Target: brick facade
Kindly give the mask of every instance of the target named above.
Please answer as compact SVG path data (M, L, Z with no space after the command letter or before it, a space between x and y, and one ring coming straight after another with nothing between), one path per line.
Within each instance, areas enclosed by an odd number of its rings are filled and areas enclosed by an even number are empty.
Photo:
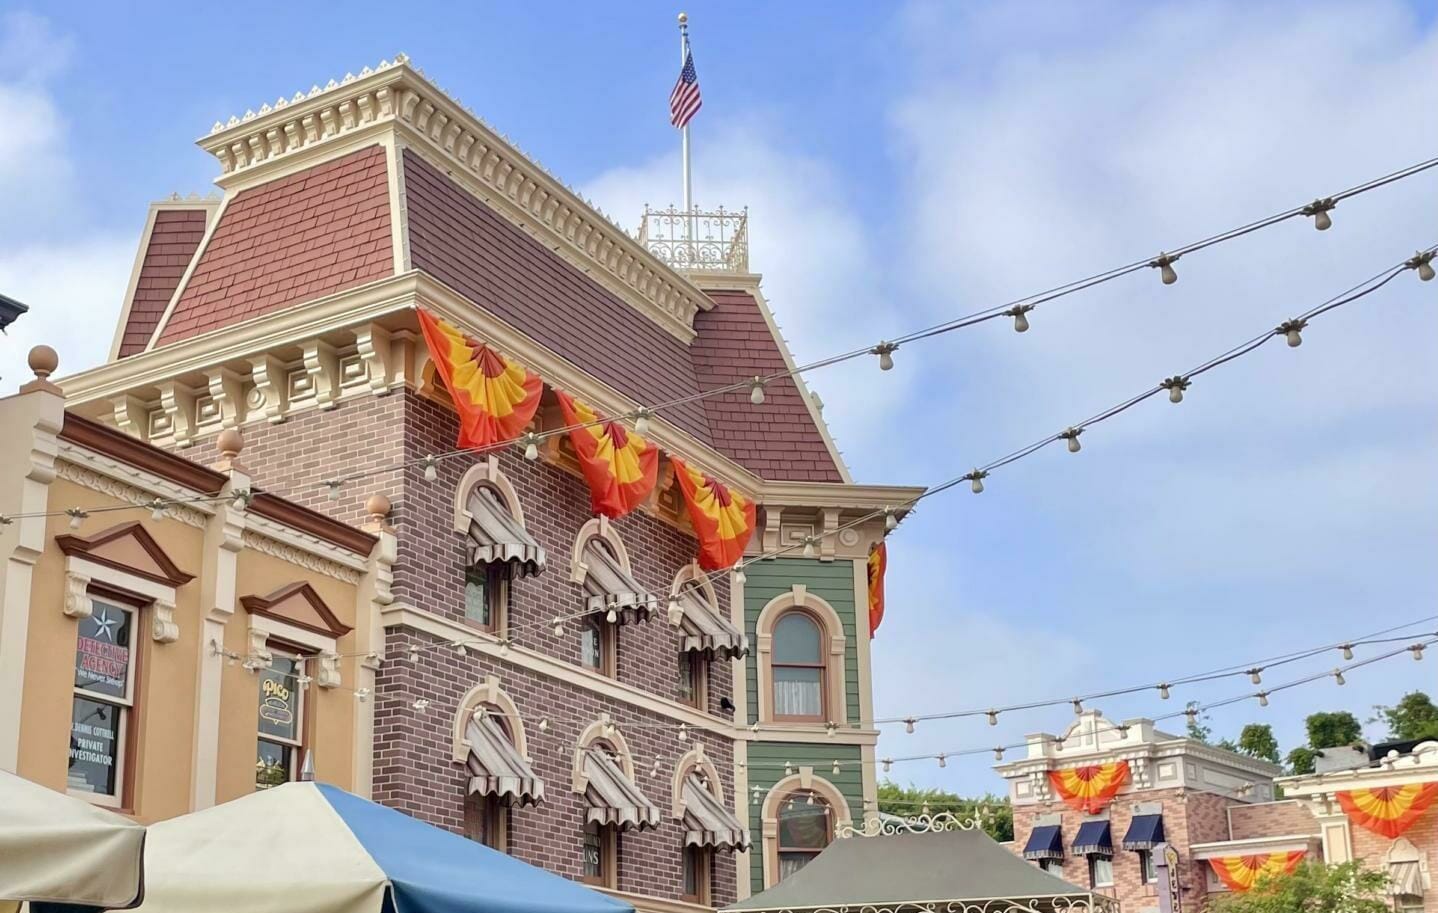
M1295 800L1245 805L1234 805L1229 808L1229 839L1237 840L1278 835L1317 835L1319 831L1318 823L1307 806Z

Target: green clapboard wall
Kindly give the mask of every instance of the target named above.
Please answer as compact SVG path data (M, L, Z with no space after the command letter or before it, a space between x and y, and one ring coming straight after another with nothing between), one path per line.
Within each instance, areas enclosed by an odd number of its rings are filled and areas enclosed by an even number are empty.
M812 766L814 776L830 782L843 794L849 805L849 812L856 824L863 822L863 773L860 765L861 749L855 745L754 742L748 746L748 777L751 790L749 812L750 828L755 847L750 864L751 893L756 894L763 890L762 805L771 787L785 776L784 764L791 764L796 772L800 766ZM751 789L756 786L761 788L760 805L753 805ZM832 768L835 760L840 762L840 773L835 775Z

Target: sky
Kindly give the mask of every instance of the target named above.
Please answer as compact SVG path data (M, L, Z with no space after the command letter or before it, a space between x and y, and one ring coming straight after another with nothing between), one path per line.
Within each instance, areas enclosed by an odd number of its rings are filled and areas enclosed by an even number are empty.
M1438 151L1438 28L1426 3L769 3L729 0L688 4L704 107L693 124L696 202L751 210L752 265L799 361L846 350L1167 250L1431 157ZM1055 446L993 474L980 497L961 488L924 503L891 539L887 619L873 643L876 712L883 717L998 706L1161 681L1345 640L1438 614L1438 286L1407 273L1377 294L1314 322L1297 350L1276 343L1197 380L1180 406L1159 397L1085 433L1079 455ZM41 340L60 350L63 374L104 359L149 200L210 189L216 167L192 142L215 122L405 51L429 76L616 218L635 227L643 204L679 202L680 152L664 106L679 65L674 4L405 4L278 4L14 5L0 5L0 289L33 308L0 342L0 387L24 377L24 351ZM1343 202L1325 233L1298 219L1183 258L1171 287L1147 271L1040 307L1022 336L1001 320L903 347L885 375L865 358L808 377L857 482L923 484L945 480L1067 426L1261 332L1438 241L1438 170ZM1346 709L1363 719L1412 688L1438 689L1438 650L1418 664L1405 655L1328 680L1211 712L1216 738L1252 722L1272 722L1284 751L1300 743L1306 713ZM1010 744L1071 722L1068 706L1003 715L995 729L974 718L884 730L879 754L897 756ZM1256 690L1241 678L1096 702L1113 719L1158 715ZM895 766L895 779L973 793L1003 789L986 756ZM1270 684L1335 667L1337 651L1265 675Z

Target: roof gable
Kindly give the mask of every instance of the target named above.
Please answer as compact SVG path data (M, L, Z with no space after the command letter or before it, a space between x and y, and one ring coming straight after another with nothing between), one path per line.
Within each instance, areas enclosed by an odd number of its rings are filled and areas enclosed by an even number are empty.
M240 602L248 613L262 615L321 635L339 638L353 630L352 626L343 623L308 582L300 581L282 587L266 595L248 595L240 597Z
M66 556L78 556L102 565L127 572L139 577L171 587L183 586L195 576L180 569L151 535L139 522L133 521L114 526L88 537L67 534L56 537L56 543Z

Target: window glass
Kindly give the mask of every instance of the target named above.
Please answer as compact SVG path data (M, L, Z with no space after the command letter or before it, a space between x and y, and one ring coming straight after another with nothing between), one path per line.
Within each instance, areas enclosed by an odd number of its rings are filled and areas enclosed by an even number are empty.
M68 789L113 799L113 804L120 804L125 743L134 681L134 656L132 645L135 610L94 598L91 616L81 619L78 625L74 669L74 689L67 775Z
M466 570L465 593L465 620L488 629L493 625L492 598L490 592L492 583L490 574L487 568L479 567L472 567Z
M1095 855L1089 857L1090 865L1090 881L1092 887L1108 887L1113 885L1113 879L1112 863L1111 858Z
M779 814L779 845L783 848L820 850L828 844L829 809L826 803L811 793L800 793L784 803Z
M774 713L780 717L805 717L818 718L823 716L822 670L818 668L777 666L772 669L774 690Z
M603 650L603 632L600 626L604 623L600 617L590 617L585 619L585 623L581 633L581 662L585 667L597 670L602 670L604 661Z
M1157 881L1152 852L1147 850L1138 851L1141 878L1144 883L1152 883Z
M133 612L95 599L90 617L81 619L78 628L74 687L91 694L125 699L129 697L129 674L132 661L131 640Z
M1039 859L1038 866L1042 871L1061 875L1062 869L1062 865L1059 860L1051 859Z
M822 661L819 626L810 618L801 612L790 612L779 619L773 630L772 653L775 663L803 663L817 665Z
M583 853L583 874L585 878L599 880L604 877L603 856L603 835L602 830L598 824L591 822L586 824L584 832Z
M304 661L300 657L272 651L271 665L260 672L258 686L256 788L265 789L293 780L297 772L297 760L303 744L303 693L299 680L304 673Z
M120 757L122 740L121 717L126 711L124 707L76 696L74 700L70 741L67 785L69 789L108 796L118 796Z

